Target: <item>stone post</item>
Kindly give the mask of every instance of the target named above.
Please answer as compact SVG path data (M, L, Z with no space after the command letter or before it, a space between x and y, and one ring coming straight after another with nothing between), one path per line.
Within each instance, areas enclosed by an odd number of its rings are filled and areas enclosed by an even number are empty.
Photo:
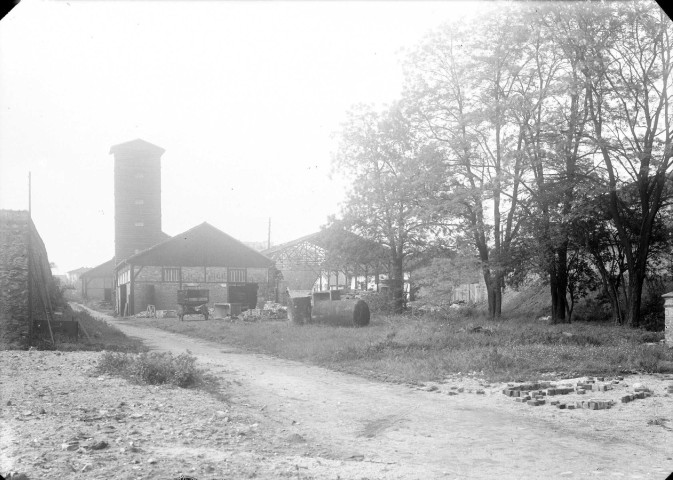
M665 300L665 342L668 347L673 347L673 292L669 292L669 293L662 295Z

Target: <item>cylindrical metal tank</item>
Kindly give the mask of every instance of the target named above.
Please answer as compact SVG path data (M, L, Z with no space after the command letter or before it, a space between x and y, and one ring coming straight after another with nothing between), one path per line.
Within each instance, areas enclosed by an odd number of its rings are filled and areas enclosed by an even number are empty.
M311 322L311 297L290 297L288 300L287 311L289 320L296 324L303 325Z
M313 322L343 326L365 326L369 324L370 318L370 313L368 305L365 301L358 299L347 299L349 300L325 301L315 302L311 314Z

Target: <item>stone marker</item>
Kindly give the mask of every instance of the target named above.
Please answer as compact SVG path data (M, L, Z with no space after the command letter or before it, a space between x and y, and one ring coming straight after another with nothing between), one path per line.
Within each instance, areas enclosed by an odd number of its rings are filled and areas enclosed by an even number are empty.
M673 291L663 295L665 302L665 343L668 347L673 348Z

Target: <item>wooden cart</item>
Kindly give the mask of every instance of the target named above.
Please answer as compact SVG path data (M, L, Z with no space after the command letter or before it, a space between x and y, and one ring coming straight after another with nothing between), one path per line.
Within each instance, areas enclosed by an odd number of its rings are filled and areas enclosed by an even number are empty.
M209 313L207 305L209 301L209 290L205 289L189 289L185 290L177 290L177 298L178 308L177 315L182 322L185 315L196 314L203 314L206 321L209 317Z

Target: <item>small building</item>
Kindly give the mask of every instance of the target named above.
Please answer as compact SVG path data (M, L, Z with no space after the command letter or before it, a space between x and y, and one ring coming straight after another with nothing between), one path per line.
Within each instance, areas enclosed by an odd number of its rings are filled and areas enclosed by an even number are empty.
M80 267L80 268L73 270L67 272L67 276L68 284L73 286L77 286L80 282L80 278L82 274L90 270L90 267Z
M108 261L96 267L89 269L80 275L81 293L82 298L86 300L95 300L99 301L112 302L113 283L114 271L114 257Z
M123 316L136 314L147 309L147 305L153 305L158 310L177 310L177 291L184 289L209 289L209 307L216 303L238 303L248 308L256 308L259 287L266 291L269 284L269 271L275 266L270 259L209 224L205 222L197 226L129 257L117 264L115 268L116 286L116 310Z

